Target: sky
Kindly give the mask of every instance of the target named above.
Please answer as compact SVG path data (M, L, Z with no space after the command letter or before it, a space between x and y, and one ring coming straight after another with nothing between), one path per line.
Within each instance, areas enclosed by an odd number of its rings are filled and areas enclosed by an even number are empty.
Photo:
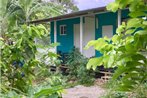
M75 0L77 7L78 5L79 10L84 10L92 8L101 7L105 6L109 3L115 1L113 0Z

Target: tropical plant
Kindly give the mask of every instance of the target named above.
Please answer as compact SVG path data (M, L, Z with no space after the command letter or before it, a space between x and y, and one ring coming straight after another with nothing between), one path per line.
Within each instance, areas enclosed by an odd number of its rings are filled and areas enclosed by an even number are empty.
M69 67L70 69L69 73L70 75L74 75L77 76L77 66L81 66L80 65L82 61L83 60L84 60L82 55L79 51L78 48L73 48L69 54L68 54L67 58L66 63Z
M49 2L45 2L38 0L2 0L0 4L1 4L0 14L1 16L0 15L1 27L1 36L5 39L8 39L6 38L5 38L4 33L10 31L17 26L19 26L25 23L26 24L28 24L30 20L31 21L35 19L41 18L45 18L51 16L51 17L56 15L60 15L63 13L59 10L63 7L54 3ZM45 26L47 26L46 24ZM49 35L48 33L47 35Z
M131 91L132 91L140 86L145 82L147 81L147 55L147 20L146 22L147 16L146 12L147 10L147 1L145 0L115 0L115 2L111 3L107 6L107 9L112 11L115 12L119 9L121 9L128 8L130 13L129 12L129 17L130 17L127 23L122 22L122 25L117 28L116 33L111 39L106 38L106 37L91 41L88 43L87 48L91 46L95 46L93 47L98 51L103 54L103 56L90 59L87 65L88 70L89 69L91 68L96 69L96 67L100 65L104 65L106 67L117 67L112 79L114 81L118 80L119 82L114 90Z
M34 96L34 98L42 97L49 98L62 98L61 92L62 94L63 90L63 86L65 82L63 82L65 81L60 78L63 77L57 74L54 74L54 73L49 76L51 77L46 78L43 83L39 83L41 84L35 86L35 90L34 88L30 90L34 90L35 94L31 96Z
M38 11L42 11L41 7L43 6L39 1L33 0L2 0L1 5L1 17L0 19L1 23L1 27L0 48L1 51L0 54L1 55L0 62L1 77L0 78L1 84L0 86L1 90L1 94L8 95L14 95L15 98L20 96L28 96L29 88L32 88L33 84L33 80L34 80L37 74L35 70L35 69L39 69L38 71L43 69L46 68L47 64L41 60L44 58L44 61L49 58L50 59L56 57L57 55L51 52L47 51L46 55L42 56L43 58L40 60L36 57L38 45L35 43L35 39L38 38L42 38L48 33L46 29L43 25L31 25L27 23L29 21L35 17ZM58 97L58 92L61 88L60 86L59 88L49 86L51 87L45 90L41 90L40 92L32 92L33 95L37 96L52 95L54 92Z
M31 26L24 25L20 26L22 27L15 29L12 33L5 35L10 40L6 41L2 38L1 39L1 61L0 59L1 67L1 78L2 83L4 83L2 87L6 87L2 89L4 90L10 88L8 87L16 88L22 91L22 92L26 92L28 88L27 89L27 85L29 86L31 83L34 76L34 75L33 71L35 67L41 65L41 61L40 63L36 58L35 60L35 55L37 51L37 47L36 47L34 42L34 38L43 36L45 31L44 26L40 25L38 26L29 25Z
M49 0L52 2L62 5L64 7L62 11L64 13L74 12L79 10L77 6L76 7L76 3L75 0Z
M73 78L75 78L76 81L77 79L80 84L86 84L88 85L93 84L94 80L94 72L91 71L86 69L86 65L88 61L88 59L86 58L80 53L78 48L73 48L73 49L68 55L66 63L69 69L69 76Z
M46 82L42 82L41 84L38 84L32 87L29 87L28 91L27 92L29 93L25 94L27 93L18 93L13 90L9 91L6 93L0 93L1 98L24 98L22 97L29 98L39 98L37 97L41 98L39 97L43 98L41 97L46 98L62 98L61 95L62 90L63 92L63 87L60 85L53 86L53 85L51 86L49 81L44 81Z

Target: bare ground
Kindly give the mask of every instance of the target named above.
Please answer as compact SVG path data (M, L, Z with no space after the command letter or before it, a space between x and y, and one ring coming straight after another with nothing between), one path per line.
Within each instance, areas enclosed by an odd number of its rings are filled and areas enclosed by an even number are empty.
M105 94L105 89L101 88L101 87L96 85L88 87L82 86L83 85L79 85L72 88L66 89L65 88L65 92L62 94L63 98L101 98L99 97Z

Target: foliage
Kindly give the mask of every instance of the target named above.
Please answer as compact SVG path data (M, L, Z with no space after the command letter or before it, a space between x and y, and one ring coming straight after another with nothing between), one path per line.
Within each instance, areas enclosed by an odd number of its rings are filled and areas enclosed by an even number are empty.
M86 64L81 64L80 67L77 68L77 76L78 82L81 84L85 84L83 85L89 86L94 84L94 79L95 81L94 76L94 72L90 71L89 72L86 68Z
M63 14L64 13L60 10L64 8L63 7L62 5L59 5L55 3L42 1L43 0L7 0L3 1L3 0L1 2L1 8L0 12L1 11L0 15L1 13L0 19L2 22L2 24L8 25L12 28L18 24L21 24L32 21L33 20L45 18L50 17L52 17ZM9 23L7 23L8 21L9 19ZM48 24L44 25L47 26L47 25Z
M36 47L37 48L35 43L34 42L34 38L43 36L45 30L42 25L37 26L29 25L31 26L22 25L22 27L20 28L10 35L11 34L7 34L10 36L14 36L13 39L11 37L11 44L6 42L3 40L1 40L1 62L1 73L2 89L4 92L8 92L9 90L13 90L17 92L18 93L22 92L27 93L27 92L29 88L32 84L32 80L34 80L36 75L35 75L36 73L35 68L40 69L40 70L45 69L45 63L41 62L35 58L35 54L37 53ZM48 56L51 58L56 56L56 55L52 53L52 56L50 52L49 52Z
M86 64L88 60L88 59L83 56L79 51L77 48L73 48L73 49L69 54L67 58L67 64L69 69L69 73L70 77L77 79L78 79L78 83L79 82L82 84L92 84L94 81L93 75L94 73L86 69Z
M77 6L74 4L77 3L73 0L49 0L52 2L56 2L54 3L61 4L64 8L63 9L63 13L65 13L74 12L79 10Z
M60 5L54 4L56 3L48 2L44 2L40 0L1 0L1 7L0 12L1 10L0 14L1 14L0 16L1 26L0 30L1 28L1 35L4 36L3 32L7 32L7 30L10 30L19 25L21 25L25 23L25 24L29 24L27 22L37 19L43 18L52 17L54 16L64 14L61 11L62 8L64 8ZM49 34L45 34L47 35L43 37L45 38L41 40L43 40L47 37L49 39ZM42 24L45 26L49 28L49 24ZM47 41L50 42L48 39ZM47 40L43 41L45 42Z
M146 98L147 94L146 95L147 89L147 83L140 84L140 86L136 87L131 91L133 92L128 92L118 91L114 91L114 90L119 83L121 81L114 81L116 82L110 81L106 83L105 88L108 89L107 93L103 96L101 97L104 98Z
M61 93L63 88L62 88L61 84L57 85L52 84L50 80L51 79L48 79L43 82L39 84L35 85L32 87L30 86L27 92L29 93L25 94L27 93L17 93L13 90L7 92L9 93L1 93L0 96L2 96L2 98L23 98L21 97L30 98L36 98L40 97L43 98L41 97L46 98L61 98Z
M45 98L61 98L61 92L63 92L63 89L64 81L62 81L61 76L56 74L55 76L55 74L51 74L50 77L47 78L43 81L45 81L43 85L42 84L41 82L41 88L38 89L41 89L36 91L39 91L34 94L34 98L36 98L46 96Z
M69 65L69 67L71 71L69 71L71 75L76 75L77 71L77 67L75 66L79 66L82 61L80 60L86 60L82 58L84 57L82 55L77 48L73 48L69 54L68 53L67 62L66 60L68 67Z
M31 25L33 26L29 26L23 25L19 28L16 28L12 33L6 34L4 35L7 36L8 40L6 40L2 38L1 41L1 62L0 60L1 65L2 83L4 83L3 86L6 86L4 87L9 88L9 86L16 88L22 91L22 92L26 92L27 89L26 85L30 85L34 74L33 71L35 67L36 66L40 64L40 62L39 61L35 59L35 55L37 51L36 52L36 47L34 42L34 38L43 36L44 32L45 29L40 25L38 27ZM11 37L12 35L13 37L13 38Z
M46 98L62 98L58 96L59 89L60 90L64 89L60 86L55 86L57 87L54 87L46 89L42 89L40 92L36 93L34 98L36 98L46 96Z
M128 98L126 94L127 93L121 92L113 92L115 91L111 92L113 91L110 92L100 98Z
M47 89L41 88L39 89L41 90L35 93L30 92L32 93L29 95L25 95L24 93L24 96L22 92L22 94L19 94L14 91L13 90L8 92L7 94L1 93L0 96L3 96L0 98L24 98L22 97L29 98L40 98L38 97L45 98L62 98L61 95L62 89L64 89L60 86L57 86L53 87L48 87ZM33 87L32 89L31 89L28 91L34 91Z
M142 83L144 84L140 84L140 86L135 88L133 92L130 96L133 98L143 98L147 97L147 93L146 95L147 89L147 83Z
M13 93L14 94L14 98L25 96L30 98L28 93L31 93L33 97L34 95L38 96L51 95L59 96L58 91L60 91L62 87L54 86L50 86L44 90L34 91L34 90L30 92L29 90L34 88L33 83L33 82L39 71L46 68L49 64L46 64L46 59L51 59L55 57L57 57L57 55L49 51L45 51L48 52L44 55L40 57L40 59L37 58L36 55L38 51L37 49L38 45L35 43L35 39L38 38L42 39L46 34L47 33L48 33L46 29L43 25L31 25L27 23L30 20L37 17L36 15L38 12L42 12L43 7L45 7L45 4L40 3L40 0L2 0L1 5L1 15L0 19L1 23L1 27L0 48L1 51L0 56L1 54L0 62L1 78L0 76L1 85L0 87L2 91L1 92L2 96L13 97ZM37 73L36 69L39 69ZM44 87L45 88L40 88L42 89L46 88Z
M46 47L45 46L41 44L41 45L37 43L38 53L36 54L36 58L41 61L41 63L45 66L40 69L36 68L38 67L35 68L36 75L37 77L38 75L37 80L39 79L40 80L47 78L48 76L52 76L53 75L51 71L51 66L56 66L57 68L60 63L60 60L58 60L58 55L52 52L51 51L52 48L58 45L57 43L55 44L56 43L50 44ZM44 47L46 48L48 49L44 49Z
M116 31L116 34L111 38L113 39L109 39L106 37L97 39L97 40L90 41L86 47L94 46L94 48L98 51L103 54L103 56L95 58L90 59L87 65L88 69L92 67L93 69L97 69L95 68L100 65L104 65L106 67L117 67L117 69L114 74L112 80L114 81L119 80L120 82L117 86L116 90L126 91L130 91L137 87L139 87L140 84L144 83L147 79L147 60L146 56L147 52L147 20L146 22L147 15L146 17L147 5L146 7L147 1L145 0L116 0L116 1L112 3L107 6L107 9L115 12L119 9L122 9L128 7L128 8L130 12L129 14L130 18L127 23L123 22L121 26L120 25Z
M21 96L17 94L20 94L26 96L28 96L28 89L31 88L32 88L32 82L38 74L42 69L46 69L46 64L40 60L36 58L37 49L37 45L34 43L34 39L38 37L42 37L46 31L46 30L43 25L40 25L36 26L32 25L26 26L28 25L22 25L22 26L15 29L13 33L5 34L9 39L5 40L2 37L0 42L1 46L1 57L2 57L0 62L1 64L1 85L2 93L6 93L5 95L10 94L10 95L14 93L17 97ZM50 94L50 96L59 96L57 92L61 90L61 85L60 87L56 86L50 84L50 87L43 90L35 94L32 91L32 96L42 96ZM42 56L42 58L44 61L49 58L50 59L51 59L58 56L57 55L53 53L49 52L47 52L47 54ZM35 70L38 69L38 72Z

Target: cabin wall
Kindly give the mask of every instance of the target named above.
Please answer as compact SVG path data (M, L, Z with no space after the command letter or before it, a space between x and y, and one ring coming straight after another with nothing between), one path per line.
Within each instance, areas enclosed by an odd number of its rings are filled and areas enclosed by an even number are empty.
M129 10L128 9L125 9L121 10L121 18L122 20L125 19L129 18Z
M109 12L108 13L96 14L95 19L95 22L99 22L94 24L96 24L95 27L95 32L96 30L95 34L95 36L96 34L95 39L101 38L102 36L102 31L103 33L102 28L104 26L108 26L112 25L113 27L113 33L112 31L113 35L117 32L116 31L118 23L117 17L118 19L118 13L116 12L117 13ZM128 19L129 18L128 13L129 15L129 10L127 9L125 9L121 11L121 19L123 22L123 19ZM100 52L96 51L96 56L98 56L98 57L102 55ZM98 21L96 21L97 20L98 18ZM109 33L111 33L110 31Z
M57 42L61 43L60 44L57 48L57 51L61 51L62 53L66 53L71 51L71 50L74 46L74 38L73 25L75 24L79 24L80 22L80 18L72 18L74 19L70 19L57 21ZM67 34L65 35L60 35L60 26L62 25L66 25L67 27Z
M95 23L99 26L94 29L96 29L95 32L96 30L95 34L95 36L96 34L95 39L97 39L102 37L102 31L103 33L102 28L104 26L108 26L112 25L113 27L113 32L108 32L111 33L115 34L116 29L117 25L117 13L108 12L108 13L97 14L95 17L97 17L95 18L99 20L95 22L99 22L97 23ZM96 51L96 56L101 56L102 54L100 52Z
M72 18L68 19L62 20L57 21L57 42L61 43L59 44L61 45L57 47L57 51L60 51L64 53L68 53L74 46L74 24L80 24L80 18ZM117 18L118 17L117 12L115 13L109 12L105 12L107 13L96 14L95 17L95 39L101 38L102 36L102 32L103 32L102 30L103 26L112 26L113 30L109 33L113 33L113 36L116 32L117 24L118 23ZM121 20L129 18L128 13L129 15L129 13L128 9L126 9L121 11ZM60 35L60 25L67 25L67 35ZM51 22L51 33L50 31L51 39L52 44L54 41L54 22ZM95 54L95 56L101 56L100 52L96 51ZM86 20L84 19L87 19L83 17L83 22L84 24Z
M54 22L51 22L50 26L50 30L52 31L50 31L51 43L54 43Z

